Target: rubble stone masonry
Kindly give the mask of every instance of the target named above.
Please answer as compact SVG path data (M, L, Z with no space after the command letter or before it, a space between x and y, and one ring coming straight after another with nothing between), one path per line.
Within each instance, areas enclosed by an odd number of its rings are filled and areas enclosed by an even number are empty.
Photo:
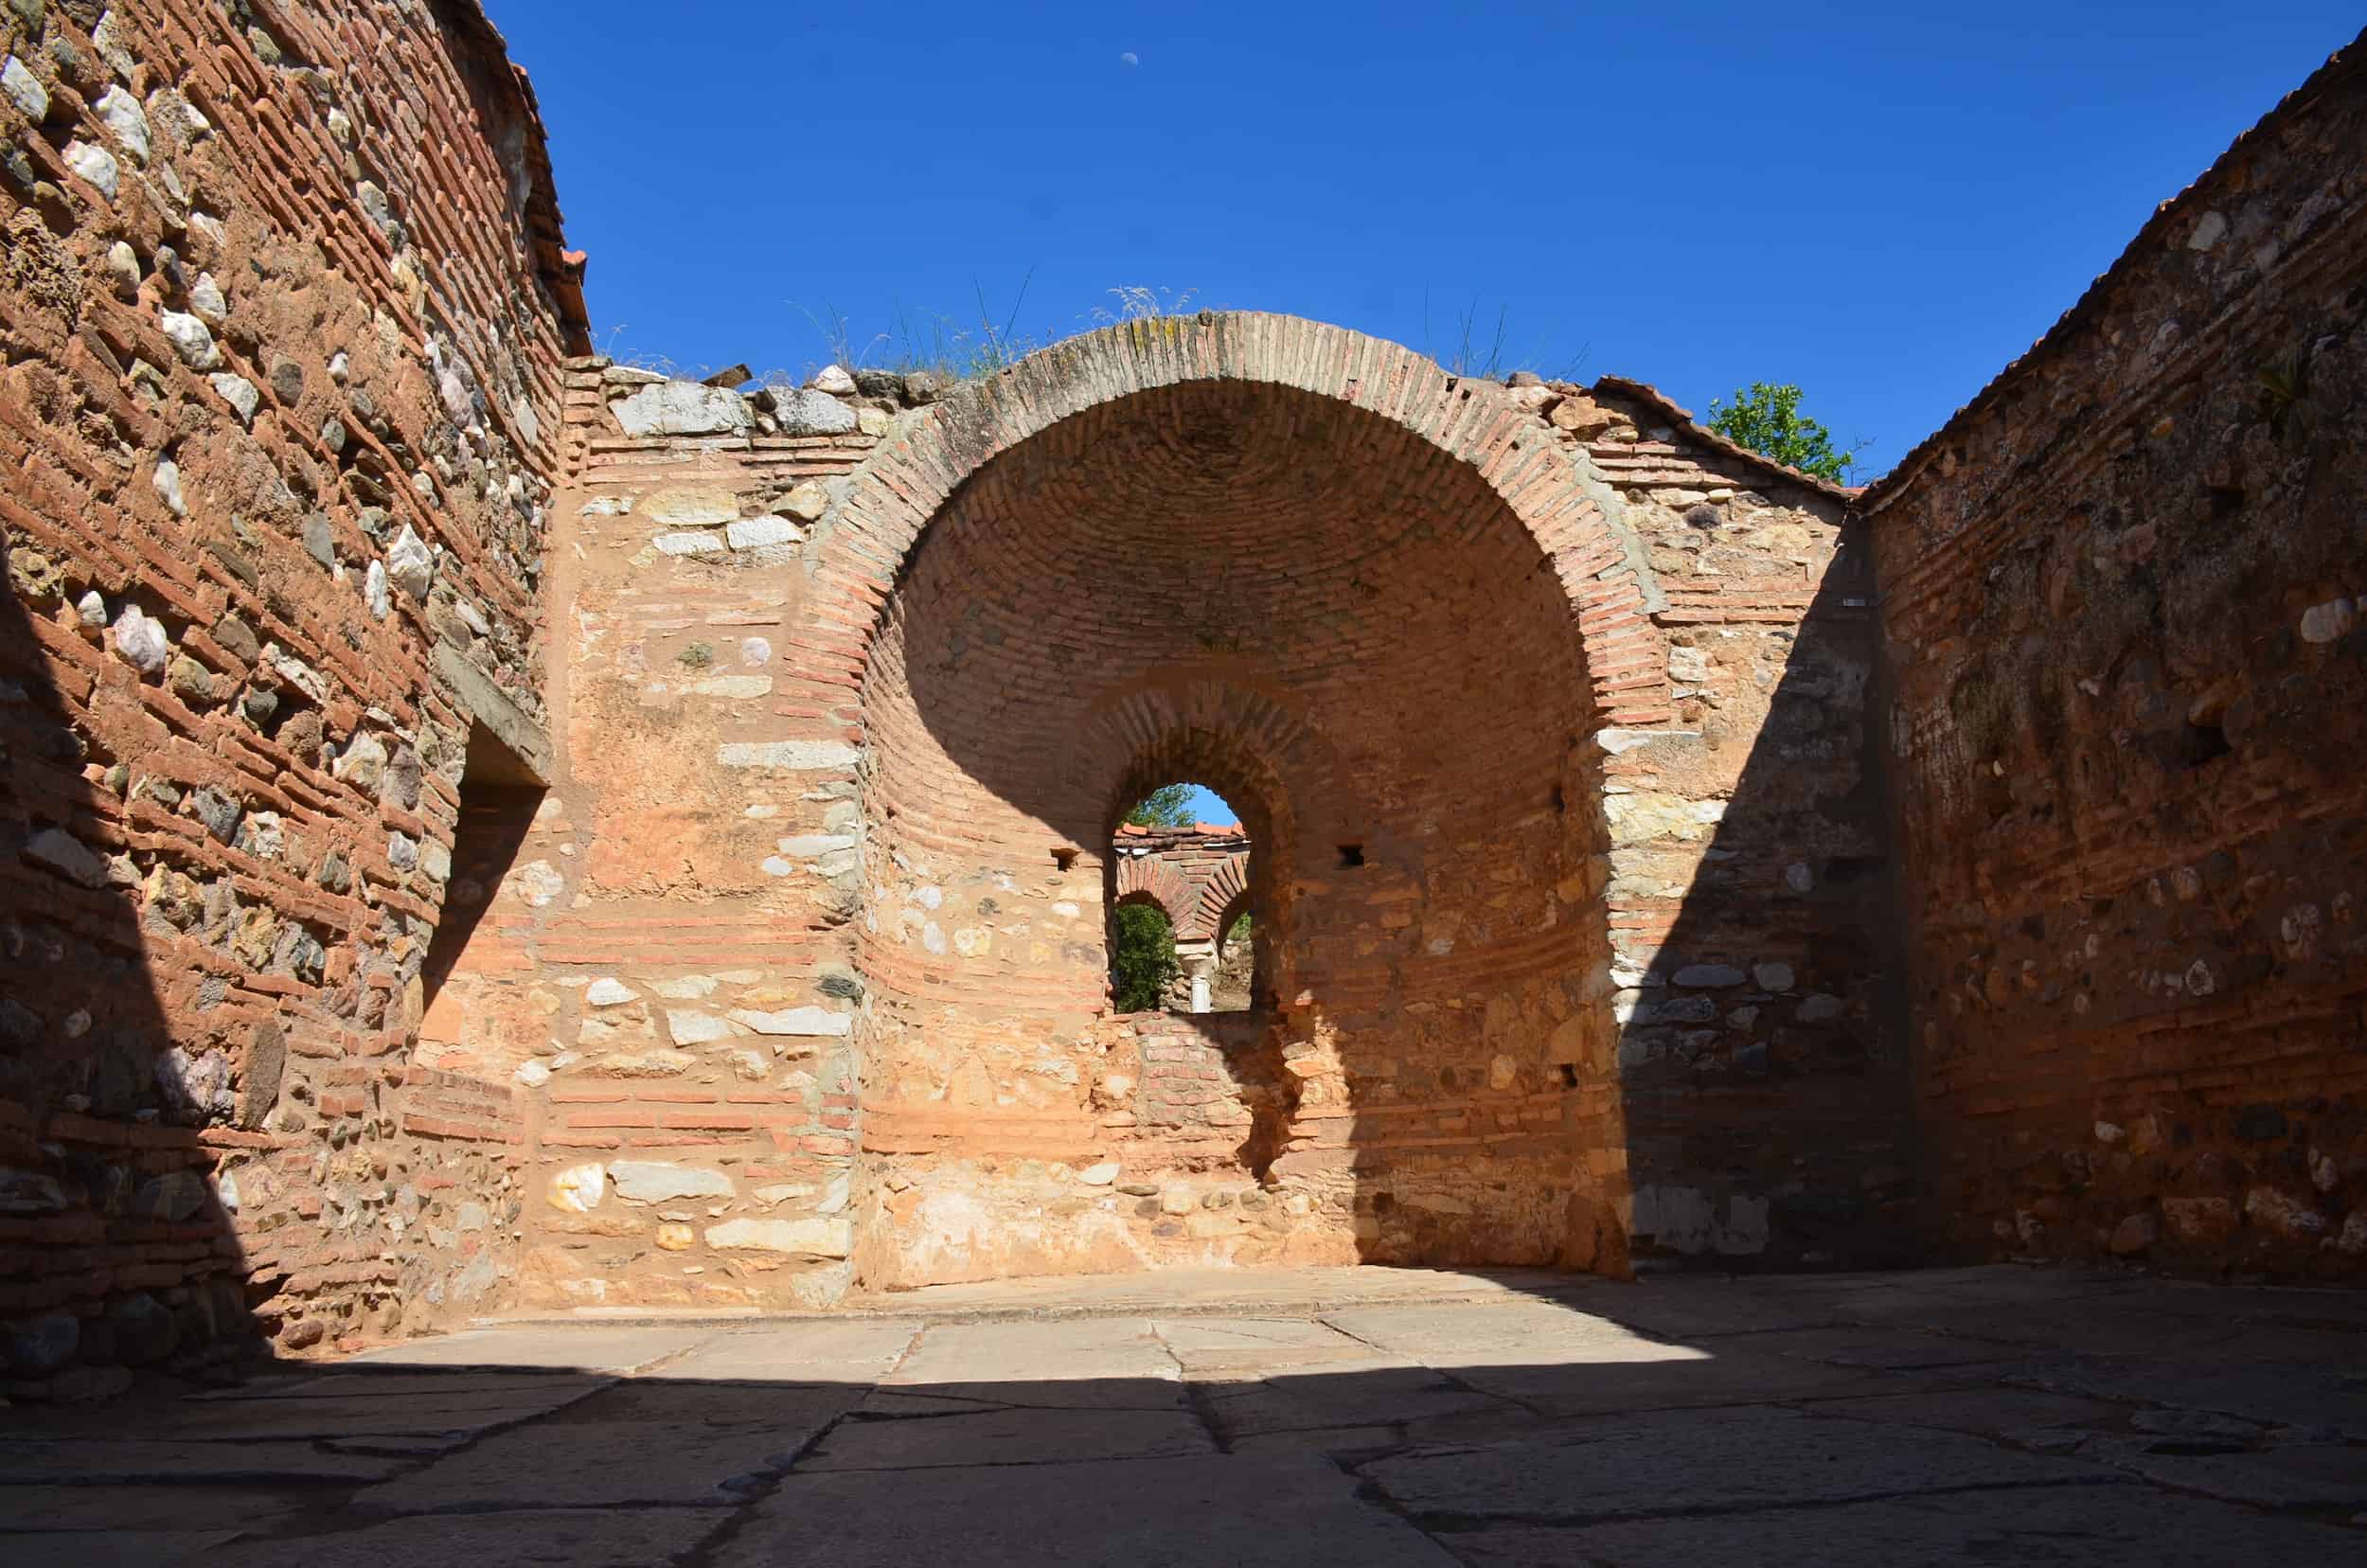
M0 1290L12 1393L89 1393L133 1364L196 1357L257 1321L290 1348L386 1333L500 1300L514 1271L525 1121L513 1089L436 1072L414 1057L427 951L447 898L472 731L494 725L529 752L542 712L543 516L561 426L561 361L581 335L533 102L481 14L459 5L15 5L0 15L0 445L9 590L0 612Z
M1913 956L1913 1050L1928 1236L1955 1256L2127 1256L2165 1263L2357 1277L2367 1247L2367 912L2359 908L2367 774L2349 717L2367 694L2361 549L2367 524L2367 85L2356 44L2243 138L2194 187L2163 207L2063 322L1862 502L1877 556L1891 689L1888 722Z

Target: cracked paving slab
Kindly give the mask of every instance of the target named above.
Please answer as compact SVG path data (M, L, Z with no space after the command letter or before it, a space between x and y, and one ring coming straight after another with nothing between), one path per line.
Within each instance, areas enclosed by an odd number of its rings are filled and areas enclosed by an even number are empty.
M2251 1450L2225 1439L2152 1435L2133 1437L2096 1434L2080 1443L2074 1452L2174 1489L2269 1506L2367 1506L2367 1449L2325 1444L2296 1443Z
M798 1473L990 1465L1022 1465L1214 1452L1215 1446L1198 1417L1182 1410L1007 1408L888 1416L840 1421L798 1465Z
M223 1443L173 1440L0 1440L0 1476L14 1484L44 1482L80 1486L131 1483L248 1485L261 1483L370 1483L399 1474L405 1466L396 1458L325 1452L310 1442L262 1440Z
M2027 1433L2045 1429L2077 1427L2115 1420L2125 1414L2125 1407L2098 1400L2016 1388L1976 1387L1909 1392L1816 1401L1810 1408L1818 1416L1990 1434Z
M1961 1434L1824 1419L1783 1409L1744 1407L1660 1413L1574 1422L1537 1437L1484 1446L1413 1452L1365 1464L1360 1473L1419 1522L1434 1518L1446 1529L1467 1520L1540 1521L1610 1518L1697 1509L1866 1499L1906 1492L2038 1483L2123 1484L2123 1478L2106 1467L2016 1452Z
M2242 1314L2214 1316L2212 1292L2088 1274L2006 1268L1913 1274L1650 1281L1415 1296L1405 1280L1325 1285L1344 1305L1278 1310L1305 1285L1268 1277L1227 1311L1205 1279L1172 1310L1136 1311L1159 1282L1030 1284L1023 1311L978 1313L991 1292L966 1287L964 1313L830 1319L504 1324L143 1407L14 1411L0 1448L0 1562L265 1564L682 1564L978 1562L1608 1563L2188 1562L2367 1560L2367 1387L2351 1352L2367 1314L2324 1292L2231 1292Z
M713 1328L583 1326L556 1333L542 1326L471 1329L358 1354L346 1364L366 1368L390 1367L428 1368L483 1366L509 1371L537 1367L618 1373L635 1372L716 1336Z
M782 1568L819 1562L837 1568L902 1568L923 1562L958 1562L965 1568L1038 1568L1046 1563L1123 1564L1128 1568L1182 1568L1221 1563L1239 1568L1453 1568L1455 1558L1400 1520L1358 1499L1354 1481L1329 1463L1307 1456L1203 1454L1163 1459L953 1469L931 1472L924 1486L908 1472L793 1473L710 1554L711 1568Z
M647 1568L679 1559L719 1527L719 1516L712 1508L602 1508L591 1509L537 1509L507 1512L416 1516L272 1541L234 1542L188 1559L193 1568L454 1568L454 1564L500 1565L504 1568Z
M2236 1507L2162 1494L2142 1487L2013 1488L1862 1502L1826 1507L1781 1508L1620 1522L1563 1528L1484 1524L1445 1537L1459 1559L1477 1568L1963 1568L2053 1564L2067 1568L2215 1568L2273 1560L2283 1568L2347 1568L2360 1560L2358 1533L2259 1515Z
M158 1434L191 1441L240 1442L258 1439L330 1439L391 1434L479 1434L548 1415L589 1394L595 1385L578 1383L533 1399L516 1390L474 1391L466 1387L403 1396L246 1401L178 1412L164 1422Z
M74 1568L152 1568L157 1565L187 1562L199 1554L235 1539L237 1531L138 1530L122 1529L58 1534L0 1530L0 1563L41 1563L70 1564Z
M2236 1417L2267 1424L2319 1430L2354 1441L2367 1441L2367 1374L2356 1350L2350 1360L2333 1364L2252 1363L2232 1365L2130 1355L2109 1357L2068 1355L2037 1358L2003 1370L2004 1381L2056 1392Z
M1126 1317L1112 1319L962 1324L929 1327L881 1384L881 1388L922 1387L935 1396L1036 1407L1182 1409L1187 1401L1179 1368L1147 1318Z
M498 1434L427 1468L355 1493L350 1506L358 1510L398 1513L471 1509L646 1505L728 1506L743 1501L768 1477L787 1469L792 1457L845 1409L843 1397L800 1400L785 1390L778 1417L762 1425L720 1425L631 1421L543 1424Z
M921 1326L911 1321L804 1321L721 1332L663 1365L665 1378L716 1381L855 1382L865 1386L896 1366L909 1350Z

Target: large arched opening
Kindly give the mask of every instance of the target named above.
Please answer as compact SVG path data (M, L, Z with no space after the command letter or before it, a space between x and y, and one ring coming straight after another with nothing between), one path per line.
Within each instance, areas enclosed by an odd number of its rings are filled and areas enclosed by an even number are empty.
M885 596L864 664L863 1170L857 1271L871 1285L1226 1261L1556 1263L1614 1206L1600 1152L1619 1146L1609 1045L1594 688L1574 590L1617 551L1556 454L1519 447L1520 412L1388 346L1279 318L1219 318L1213 324L1099 334L1052 351L1041 387L990 385L900 452L905 470L841 508ZM1107 864L1118 813L1145 789L1179 776L1201 780L1237 807L1256 852L1246 889L1269 1006L1225 1021L1142 1021L1112 1012L1102 940L1116 885ZM1272 337L1267 375L1253 351L1225 377L1153 362L1189 337L1221 357L1226 325Z

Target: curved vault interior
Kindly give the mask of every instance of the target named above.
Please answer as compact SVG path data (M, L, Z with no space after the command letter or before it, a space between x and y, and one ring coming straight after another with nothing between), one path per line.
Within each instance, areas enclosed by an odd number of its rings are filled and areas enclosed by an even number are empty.
M1109 1096L1095 1093L1106 1040L1105 863L1115 815L1135 792L1175 776L1201 780L1237 806L1251 835L1261 971L1278 1003L1255 1049L1284 1094L1258 1175L1295 1216L1295 1256L1549 1262L1560 1252L1591 1104L1570 1066L1598 1042L1589 1005L1605 954L1584 675L1574 610L1540 547L1503 500L1467 467L1401 427L1339 401L1270 384L1201 381L1113 400L1059 422L979 469L930 522L895 588L868 665L865 1117L908 1165L963 1162L966 1242L949 1240L905 1188L885 1191L874 1275L896 1279L1116 1264L1098 1241L1070 1256L1059 1224L1042 1220L990 1263L995 1167L1110 1152Z

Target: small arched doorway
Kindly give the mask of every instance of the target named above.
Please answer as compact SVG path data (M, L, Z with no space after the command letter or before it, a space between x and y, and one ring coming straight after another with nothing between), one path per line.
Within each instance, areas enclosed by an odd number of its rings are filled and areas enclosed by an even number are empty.
M1110 945L1113 1006L1122 1013L1158 1008L1192 1014L1247 1011L1252 1004L1254 962L1245 942L1228 985L1221 985L1224 937L1249 906L1254 847L1250 832L1222 795L1204 786L1178 780L1156 787L1124 811L1112 834L1107 895L1112 912Z

